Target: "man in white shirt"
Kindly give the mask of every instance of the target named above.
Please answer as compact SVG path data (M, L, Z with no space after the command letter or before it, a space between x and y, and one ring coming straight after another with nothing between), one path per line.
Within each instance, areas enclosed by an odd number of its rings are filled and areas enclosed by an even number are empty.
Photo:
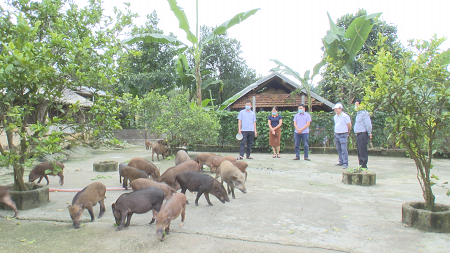
M338 153L339 157L339 163L335 166L343 166L344 169L348 168L348 152L347 145L348 135L352 128L352 124L349 115L343 112L343 106L341 103L337 103L333 108L336 113L334 117L335 126L334 130L335 134L335 141L336 149Z

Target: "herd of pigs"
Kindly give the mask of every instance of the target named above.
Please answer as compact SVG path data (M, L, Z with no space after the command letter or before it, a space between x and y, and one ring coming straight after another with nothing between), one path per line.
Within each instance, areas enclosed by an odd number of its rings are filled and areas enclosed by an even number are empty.
M248 164L231 156L222 156L211 153L200 153L192 161L185 151L181 150L176 153L175 166L168 169L162 174L154 164L141 157L132 158L128 163L119 163L119 181L127 191L129 183L134 192L122 194L112 205L112 210L117 226L116 232L130 225L131 216L135 213L139 214L146 213L152 210L153 214L150 224L156 223L157 234L160 240L164 240L164 236L169 234L171 221L181 215L181 228L184 224L186 204L190 204L185 197L186 190L197 193L194 205L198 206L198 201L203 193L208 204L212 206L209 196L211 194L218 198L222 203L229 202L228 194L235 198L234 188L246 193L245 182L247 178L246 168ZM105 185L99 182L94 182L77 193L68 209L75 228L79 228L84 209L87 209L91 217L91 221L95 220L93 207L99 202L100 210L98 218L102 217L106 210L104 202L106 190ZM48 175L59 176L61 186L64 182L63 171L53 173L54 164L64 169L64 165L60 162L53 163L45 162L33 168L29 175L29 181L33 182L39 178L38 184L44 177L49 185ZM15 217L18 213L15 203L11 200L7 187L0 186L0 201L11 207L15 212ZM156 152L159 161L159 154L163 154L163 160L168 154L167 150L164 145L154 144L152 155ZM202 172L204 165L209 167L211 172L216 174L215 178ZM227 190L223 187L223 182L227 182ZM221 177L221 183L216 179ZM180 188L182 192L177 192Z

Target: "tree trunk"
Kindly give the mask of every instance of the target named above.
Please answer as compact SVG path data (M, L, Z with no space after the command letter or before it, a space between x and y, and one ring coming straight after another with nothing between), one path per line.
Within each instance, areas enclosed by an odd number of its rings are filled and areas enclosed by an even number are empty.
M202 83L201 76L200 68L200 64L198 61L195 65L195 74L197 86L197 105L200 106L201 106L202 100L201 81Z
M425 202L425 206L426 210L433 211L434 209L435 201L435 197L432 191L429 175L428 177L430 170L431 165L422 163L422 161L419 156L423 156L423 154L421 154L419 150L413 150L409 144L405 139L401 139L405 145L411 156L415 162L417 170L417 177L421 186L422 190L422 192Z
M15 188L17 187L19 191L28 191L28 189L23 179L24 170L23 165L19 163L15 163L14 166L14 182Z

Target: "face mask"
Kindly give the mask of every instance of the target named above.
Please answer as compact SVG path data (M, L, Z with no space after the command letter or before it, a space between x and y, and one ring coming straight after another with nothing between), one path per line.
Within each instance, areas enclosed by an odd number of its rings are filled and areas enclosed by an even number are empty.
M359 109L358 108L357 104L356 106L355 104L355 110Z
M300 113L304 113L304 110L303 109L299 109L298 112Z
M246 105L245 108L247 110L248 110L252 107L247 105Z
M272 115L277 115L277 112L272 112Z

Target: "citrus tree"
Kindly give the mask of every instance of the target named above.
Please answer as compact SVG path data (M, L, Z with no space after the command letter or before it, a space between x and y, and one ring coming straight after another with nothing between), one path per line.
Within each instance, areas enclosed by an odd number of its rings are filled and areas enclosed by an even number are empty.
M450 60L450 50L444 51L439 50L439 46L446 40L435 36L430 41L416 40L410 41L409 50L405 51L400 59L394 57L392 53L384 49L379 52L376 58L377 61L372 71L375 76L374 82L367 82L365 101L370 109L381 110L387 114L386 127L394 130L395 135L389 137L395 139L398 145L407 149L417 168L417 177L421 187L427 210L433 211L435 198L431 187L436 183L432 181L439 178L431 172L433 168L432 159L433 155L436 151L435 146L438 135L450 121L450 113L448 109L450 102L450 74L448 67Z

